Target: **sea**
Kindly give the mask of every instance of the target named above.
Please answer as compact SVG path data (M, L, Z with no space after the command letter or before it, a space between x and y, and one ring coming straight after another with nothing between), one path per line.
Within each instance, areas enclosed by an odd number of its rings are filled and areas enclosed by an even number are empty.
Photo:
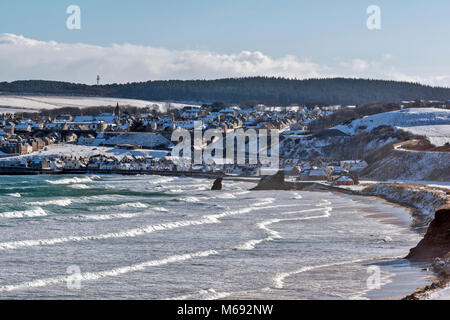
M212 180L186 177L97 175L41 175L37 176L2 176L0 184L0 299L199 299L203 300L220 299L399 299L430 282L433 275L421 264L411 263L403 258L423 237L413 228L410 213L405 209L374 198L326 192L298 191L249 191L255 184L250 181L224 181L222 191L211 191Z

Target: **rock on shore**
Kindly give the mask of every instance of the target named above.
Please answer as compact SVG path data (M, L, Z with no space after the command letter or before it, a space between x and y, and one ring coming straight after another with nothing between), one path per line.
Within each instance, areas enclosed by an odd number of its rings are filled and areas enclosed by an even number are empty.
M217 178L214 182L211 190L222 190L222 184L223 178L219 177L220 178Z
M285 178L284 171L280 170L274 175L270 176L266 176L262 178L261 179L256 187L250 190L290 190L292 187L285 183Z

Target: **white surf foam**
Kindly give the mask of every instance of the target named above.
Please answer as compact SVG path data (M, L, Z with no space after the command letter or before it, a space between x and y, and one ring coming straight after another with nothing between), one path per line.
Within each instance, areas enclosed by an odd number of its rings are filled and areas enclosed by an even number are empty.
M38 207L35 208L31 210L19 211L17 211L0 213L0 218L19 218L38 217L47 216L47 214L42 208Z
M183 193L183 190L179 188L173 188L175 189L170 189L169 192L174 193Z
M223 193L219 194L216 196L217 198L226 199L231 199L236 198L235 195L234 195L231 193Z
M104 221L116 219L129 219L141 216L150 215L156 212L168 212L168 210L162 207L154 207L149 211L130 213L123 213L101 214L94 214L75 216L70 217L71 220L96 221ZM137 208L148 208L148 206L142 207L137 205L130 207ZM112 207L104 207L109 209Z
M27 204L35 206L46 206L50 205L63 206L63 207L68 206L72 204L72 200L70 199L57 199L55 200L51 200L39 202L28 202Z
M181 255L176 255L158 260L154 260L145 262L123 267L120 267L108 270L96 272L89 272L80 274L78 279L82 282L85 281L93 281L108 277L114 277L133 272L142 271L146 270L148 268L166 265L172 263L180 262L192 259L207 257L212 255L216 255L220 252L213 250L204 251ZM69 281L73 281L73 276L59 276L55 277L35 280L18 284L1 286L0 288L0 292L7 292L30 289L32 288L43 287L65 283Z
M298 200L303 198L301 194L294 192L293 193L293 199L297 199Z
M148 183L151 184L161 184L170 182L176 180L176 178L172 177L164 177L162 176L155 179L149 180Z
M309 220L314 219L326 218L330 217L332 208L331 207L327 207L323 208L300 210L293 213L300 213L320 210L324 211L324 215L303 217L284 219L278 219L278 218L266 220L255 225L260 229L265 231L268 235L268 237L262 239L258 239L250 240L245 243L241 245L236 247L237 250L253 250L259 244L263 242L273 241L277 239L282 239L281 235L277 231L273 230L268 227L273 224L282 222L293 221Z
M119 205L119 207L126 208L148 208L148 205L140 202L136 202L132 203L124 203Z
M357 260L352 260L332 263L313 266L308 266L300 268L299 269L288 272L277 273L274 277L273 279L274 287L278 289L282 289L284 287L284 283L285 279L294 275L306 272L324 268L344 265L356 263L361 263L365 261L369 261L366 259L355 259Z
M201 290L197 292L190 294L168 299L166 300L214 300L223 299L228 297L233 293L227 292L219 292L211 288L206 290Z
M192 196L188 197L180 198L181 201L192 203L197 203L205 200L208 198L202 197L197 197Z
M8 194L5 195L7 196L18 198L21 198L21 194L19 193L10 193Z
M50 239L30 240L16 241L0 243L0 250L9 250L27 247L39 246L54 245L63 243L110 239L115 238L128 238L140 236L154 232L196 225L200 225L219 222L218 220L209 217L205 217L197 220L191 220L172 222L146 226L139 228L124 230L116 232L87 236L72 236Z
M47 182L54 185L73 184L78 183L76 184L82 183L86 183L93 182L92 178L96 178L94 177L85 177L81 178L77 177L72 177L74 178L68 178L56 180L46 180L46 182Z
M108 233L95 235L83 236L72 236L48 239L26 240L6 242L0 243L0 250L13 250L21 248L39 246L47 246L70 242L93 241L117 238L128 238L140 236L154 232L199 225L220 223L220 219L229 216L248 213L252 211L266 209L277 208L280 206L261 206L264 204L272 203L273 199L265 199L258 203L260 205L231 211L226 211L220 214L203 216L202 218L195 220L188 220L164 223L155 225L150 225L139 228L131 229Z
M84 184L74 184L69 186L72 188L77 189L89 189L89 186L88 186Z
M166 212L170 211L166 209L167 208L161 207L154 207L150 209L154 210L152 211Z
M115 214L103 214L83 215L69 218L72 220L95 221L104 221L116 219L128 219L133 218L139 215L140 214L132 213L119 213Z

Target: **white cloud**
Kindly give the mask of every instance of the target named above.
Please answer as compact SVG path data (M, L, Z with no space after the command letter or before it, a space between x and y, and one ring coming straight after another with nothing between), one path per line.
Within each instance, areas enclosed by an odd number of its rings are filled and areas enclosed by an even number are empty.
M2 71L2 77L8 80L23 79L53 79L84 82L92 82L99 73L106 82L113 82L144 81L152 79L188 79L197 78L204 79L261 75L306 78L326 76L323 72L327 67L289 55L275 59L257 51L245 51L235 54L221 54L205 51L195 51L191 50L179 51L153 47L128 44L115 44L105 47L80 43L72 44L38 41L11 34L1 34L0 39L0 67Z
M340 63L341 67L343 67L351 70L357 72L362 72L370 68L372 64L372 62L357 58L356 59L352 59L352 60L347 62L345 61Z
M109 46L102 46L79 43L71 44L52 41L40 41L13 34L0 34L0 81L10 81L22 79L41 79L88 83L94 83L97 74L101 75L103 83L119 83L139 81L173 79L214 79L228 77L257 76L276 76L303 79L307 78L346 77L376 78L422 82L428 84L450 86L450 76L440 75L423 77L407 75L388 65L393 57L389 54L382 55L378 61L358 58L347 61L337 60L334 66L329 66L291 55L278 58L274 58L257 51L244 51L233 54L223 54L207 51L185 50L176 50L129 44L113 44Z

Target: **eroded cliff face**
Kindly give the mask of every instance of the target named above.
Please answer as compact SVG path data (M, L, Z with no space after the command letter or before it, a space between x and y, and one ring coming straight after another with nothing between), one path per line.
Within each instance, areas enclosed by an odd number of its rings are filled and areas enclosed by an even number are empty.
M440 257L446 256L450 251L450 206L448 205L442 207L436 211L434 220L431 223L423 240L414 248L410 252L406 258L418 260L431 260Z

